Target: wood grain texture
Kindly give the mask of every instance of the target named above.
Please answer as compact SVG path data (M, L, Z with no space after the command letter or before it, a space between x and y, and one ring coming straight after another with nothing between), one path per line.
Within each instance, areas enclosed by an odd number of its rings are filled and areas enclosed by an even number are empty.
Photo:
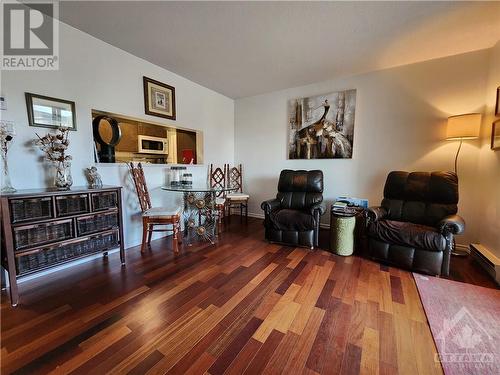
M250 218L247 224L232 219L216 246L197 244L191 247L181 247L178 256L171 252L171 241L164 239L151 242L151 250L141 255L139 247L127 250L127 267L121 270L117 254L21 284L24 304L12 309L4 291L1 309L1 373L150 374L297 374L417 374L442 373L440 365L434 363L435 349L412 276L407 272L380 265L360 257L338 257L328 252L270 244L264 241L262 221Z

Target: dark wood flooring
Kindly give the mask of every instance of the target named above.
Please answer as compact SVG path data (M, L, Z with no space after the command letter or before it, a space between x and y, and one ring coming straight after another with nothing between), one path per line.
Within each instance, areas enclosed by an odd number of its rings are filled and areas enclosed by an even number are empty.
M452 280L463 282L480 286L491 288L497 288L497 285L494 280L471 256L463 257L456 257L452 256L450 267L450 275L445 278Z
M6 293L2 293L1 314L1 373L150 374L258 374L262 373L305 374L442 374L441 366L434 362L435 347L411 273L378 264L360 257L339 257L322 250L314 251L265 243L261 219L252 219L242 224L234 217L216 246L201 244L181 248L181 254L174 257L169 240L153 241L151 251L141 255L138 247L127 250L127 267L122 269L117 254L20 284L21 305L11 309ZM488 286L488 278L467 259L453 260L452 277Z

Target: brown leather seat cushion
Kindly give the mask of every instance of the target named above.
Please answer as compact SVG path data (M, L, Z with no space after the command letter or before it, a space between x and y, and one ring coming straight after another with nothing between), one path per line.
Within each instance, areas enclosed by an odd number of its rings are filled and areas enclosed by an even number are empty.
M431 227L413 223L389 220L381 220L374 223L371 223L368 229L368 232L370 236L388 243L391 243L406 246L434 251L444 251L446 247L446 240L444 236Z
M269 218L272 223L274 228L279 230L292 231L290 230L299 231L313 230L315 226L314 218L310 212L306 212L298 210L290 209L281 209L275 211L270 214Z

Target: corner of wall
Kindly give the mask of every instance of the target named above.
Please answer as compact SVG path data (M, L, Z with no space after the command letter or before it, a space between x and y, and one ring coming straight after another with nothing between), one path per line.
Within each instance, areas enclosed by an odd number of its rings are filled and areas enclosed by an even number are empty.
M481 244L485 246L496 255L500 257L500 237L498 234L500 231L500 151L495 151L491 149L491 142L492 122L500 120L500 116L495 116L495 111L497 88L500 87L500 41L491 48L489 62L487 82L485 86L485 108L481 130L481 145L479 153L479 160L477 172L477 191L478 203L475 218L478 222L482 223L479 228L478 239Z

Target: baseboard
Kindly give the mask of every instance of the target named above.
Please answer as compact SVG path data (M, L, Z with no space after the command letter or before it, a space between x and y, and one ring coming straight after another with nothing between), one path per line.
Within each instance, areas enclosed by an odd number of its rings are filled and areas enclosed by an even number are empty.
M498 285L500 285L500 259L487 248L480 244L470 244L470 251L472 256L491 277L495 280Z
M248 212L248 216L253 218L264 219L264 214L262 213L256 213ZM235 214L238 215L240 214Z

